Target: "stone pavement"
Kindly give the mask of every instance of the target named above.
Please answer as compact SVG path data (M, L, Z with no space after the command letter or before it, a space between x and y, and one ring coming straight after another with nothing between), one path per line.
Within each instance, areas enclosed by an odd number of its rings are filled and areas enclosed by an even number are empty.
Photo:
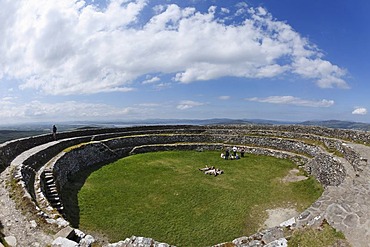
M362 162L362 171L357 174L349 163L343 160L347 173L347 177L340 186L330 186L326 188L322 196L309 208L298 217L297 224L302 225L306 223L314 225L320 223L323 219L327 220L329 224L339 231L343 232L349 243L354 247L365 247L370 246L370 161L370 147L358 144L350 143L346 143L364 158L368 160Z
M6 187L6 181L9 181L11 175L11 171L15 166L20 164L31 155L50 146L55 144L57 142L49 142L51 143L44 144L28 150L18 156L12 161L11 165L4 170L0 175L0 220L4 227L3 232L7 238L13 239L12 243L16 246L28 246L41 247L50 245L54 238L40 229L35 221L29 219L19 210L17 208L14 201L12 200L8 190Z

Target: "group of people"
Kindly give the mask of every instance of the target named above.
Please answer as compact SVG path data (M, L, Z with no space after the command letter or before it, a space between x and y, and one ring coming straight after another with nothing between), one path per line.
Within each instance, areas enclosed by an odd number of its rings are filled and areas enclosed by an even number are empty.
M224 173L224 171L214 167L214 166L209 167L207 166L204 168L199 168L200 172L201 171L205 173L203 174L212 175L216 176Z
M228 148L226 148L225 153L221 153L221 158L228 160L229 159L233 160L234 159L241 159L239 158L244 157L245 151L245 147L239 148L235 146L232 149ZM240 153L240 157L238 153L238 151Z

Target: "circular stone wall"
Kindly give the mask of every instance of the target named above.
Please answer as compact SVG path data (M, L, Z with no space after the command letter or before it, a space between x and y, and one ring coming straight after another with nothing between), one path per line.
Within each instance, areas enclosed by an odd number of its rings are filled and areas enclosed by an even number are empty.
M70 224L63 219L63 202L59 192L68 181L69 176L105 164L123 157L137 153L166 150L219 150L236 145L246 147L246 152L291 159L298 165L317 178L320 183L326 188L339 187L350 177L354 174L358 177L363 168L363 162L368 162L344 142L354 142L369 143L369 135L364 132L313 127L295 126L230 125L204 126L145 126L124 128L102 129L94 129L66 132L58 134L58 141L53 141L51 134L26 138L5 143L0 146L0 167L2 172L10 165L13 170L13 179L19 187L18 193L23 193L29 202L36 206L34 213L49 223L63 228ZM295 219L295 226L312 225L320 223L325 217L319 205L315 204ZM233 241L234 246L239 246L250 238L242 237ZM126 240L136 242L137 238Z

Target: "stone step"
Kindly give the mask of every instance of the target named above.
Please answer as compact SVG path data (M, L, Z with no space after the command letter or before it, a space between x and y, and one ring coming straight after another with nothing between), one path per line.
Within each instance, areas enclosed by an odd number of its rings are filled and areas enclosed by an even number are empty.
M52 196L49 196L48 199L49 201L60 202L60 198L58 197L53 196L55 197Z
M56 202L53 201L49 203L54 207L60 206L58 207L62 206L61 202Z
M47 185L52 184L54 184L54 180L52 179L48 180L45 181L45 182Z
M58 194L58 191L56 189L52 189L54 190L46 191L46 193L51 194Z
M58 194L58 193L57 189L53 188L55 189L50 189L45 191L45 193L50 194Z

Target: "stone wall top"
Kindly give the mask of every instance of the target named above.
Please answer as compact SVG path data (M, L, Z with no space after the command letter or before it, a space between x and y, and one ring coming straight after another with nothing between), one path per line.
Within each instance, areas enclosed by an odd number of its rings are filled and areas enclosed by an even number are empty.
M124 133L142 132L147 130L150 131L161 131L171 129L178 131L183 130L198 129L201 131L204 127L199 126L183 125L160 125L156 126L137 126L121 128L96 128L76 130L58 133L57 136L58 140L86 136L99 139L99 136L104 136L105 139L110 136L124 135ZM23 138L6 142L0 145L0 172L2 172L10 163L14 158L23 152L37 146L53 141L52 133L42 135Z

